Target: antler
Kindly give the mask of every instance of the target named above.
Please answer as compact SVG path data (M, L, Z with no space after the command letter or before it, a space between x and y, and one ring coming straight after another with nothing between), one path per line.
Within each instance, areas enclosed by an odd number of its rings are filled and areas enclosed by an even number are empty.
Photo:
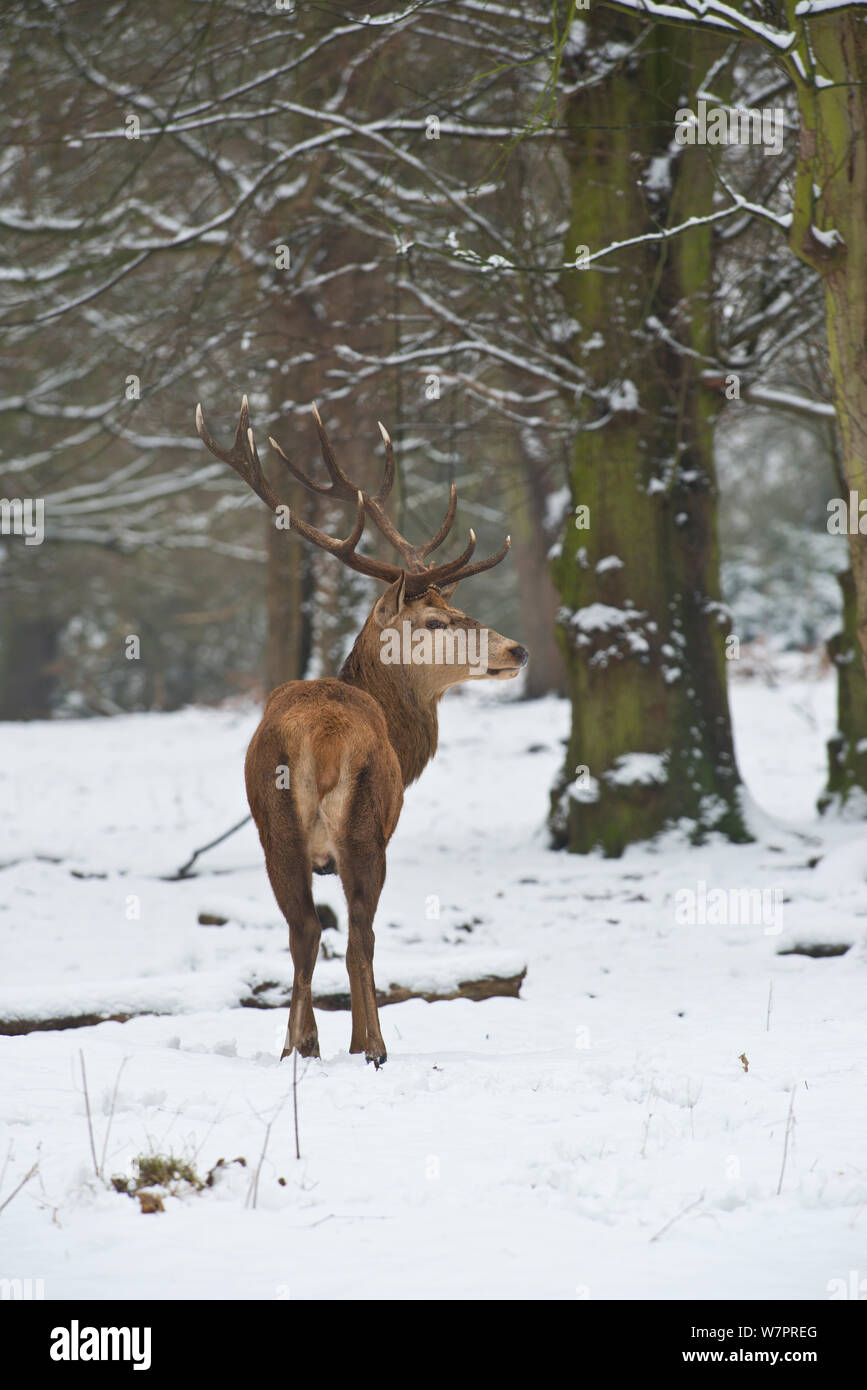
M414 547L399 533L382 506L391 492L395 475L394 453L390 435L382 423L378 422L385 447L386 462L384 474L378 491L373 498L365 494L365 508L380 531L403 557L408 574L419 573L425 568L424 557L444 539L453 524L456 508L456 490L452 484L449 507L444 521L436 537L424 547ZM312 409L319 437L322 456L331 479L330 485L321 485L312 480L291 461L274 438L269 436L269 441L280 456L294 477L316 494L354 501L359 489L346 475L337 463L334 452L317 407L313 404Z
M249 420L248 399L244 394L232 448L226 450L217 445L205 427L201 404L196 409L196 425L198 434L209 451L222 461L230 465L273 512L277 513L282 505L264 475ZM332 537L299 518L288 507L289 525L307 540L341 559L349 567L368 576L392 583L400 576L400 568L357 554L356 547L362 535L365 521L365 510L363 496L359 489L353 498L357 506L356 520L350 535L342 541Z
M394 480L395 466L391 437L383 424L378 422L385 448L386 463L382 481L376 495L372 497L352 482L340 467L315 403L312 408L319 438L322 455L331 479L329 486L316 483L294 465L273 437L269 441L283 459L293 476L314 492L344 500L354 499L361 490L365 509L383 536L393 545L405 562L407 595L412 598L428 588L454 585L461 580L488 569L501 562L510 549L511 542L509 536L498 553L485 560L468 564L476 545L475 534L471 528L469 543L463 553L455 559L437 566L425 565L426 557L441 544L451 530L456 516L457 490L453 483L450 488L449 502L444 519L435 535L420 546L414 546L401 535L382 505L389 496Z
M457 490L453 483L445 516L436 534L421 546L413 546L399 532L383 506L392 489L395 473L393 446L388 430L378 421L385 448L386 463L382 481L375 497L364 492L341 470L315 403L312 407L324 463L331 479L327 485L314 482L289 459L275 439L268 439L294 477L317 495L353 502L357 505L356 524L345 541L338 541L290 514L290 525L306 539L336 555L354 570L391 583L401 575L401 568L357 554L355 548L362 534L365 515L370 516L382 534L404 559L407 597L415 597L429 588L450 586L500 563L511 547L510 536L495 556L470 564L477 540L471 528L467 548L455 559L433 567L425 564L426 557L442 543L453 527L457 504ZM196 414L197 431L210 452L233 468L275 513L281 505L263 474L250 425L247 399L244 395L232 450L221 450L206 431L200 405Z

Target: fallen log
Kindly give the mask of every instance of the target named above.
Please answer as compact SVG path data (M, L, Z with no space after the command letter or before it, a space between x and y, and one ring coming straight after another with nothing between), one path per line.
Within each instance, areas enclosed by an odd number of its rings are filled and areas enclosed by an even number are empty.
M385 990L377 990L377 1002L380 1007L419 998L431 1003L463 998L478 1002L495 997L518 998L526 972L525 967L512 975L487 975L442 987L406 986L393 983ZM0 1020L0 1036L19 1036L42 1031L57 1031L96 1026L105 1022L125 1023L136 1017L179 1017L178 1013L156 1010L143 1009L124 1013L85 1013L45 1019L10 1018ZM261 1009L287 1009L291 1001L291 987L275 981L264 981L253 986L249 994L238 1001L241 1007ZM324 992L313 996L313 1006L326 1011L349 1011L351 1007L349 990Z
M391 984L387 990L376 989L378 1007L404 1002L411 999L420 999L431 1003L463 998L478 1002L494 997L519 998L521 985L526 975L526 967L517 973L509 976L491 975L459 982L454 987L426 988ZM243 1007L271 1009L288 1007L291 1002L291 989L273 982L264 982L254 987L250 996L240 1001ZM313 1005L325 1011L351 1010L351 998L348 991L313 994Z
M149 1015L152 1011L145 1010L140 1013L94 1014L73 1015L51 1019L0 1019L0 1036L20 1036L39 1031L58 1031L98 1025L105 1022L119 1022L124 1023L135 1017Z

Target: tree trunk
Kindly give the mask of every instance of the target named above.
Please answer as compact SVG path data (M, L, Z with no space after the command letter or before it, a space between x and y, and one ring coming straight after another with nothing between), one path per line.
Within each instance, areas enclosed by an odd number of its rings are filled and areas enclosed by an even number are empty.
M867 818L867 691L857 633L857 598L852 567L837 576L842 596L841 630L828 641L827 650L837 674L837 727L827 744L828 770L826 786L816 804L820 814L832 809L852 818ZM841 491L845 489L836 432L831 428L831 446L834 453L836 475Z
M552 581L548 554L550 546L546 524L546 507L554 485L552 469L524 451L520 440L516 440L519 466L515 470L515 482L509 507L509 528L517 543L512 552L517 573L523 637L531 652L524 688L524 699L534 699L552 693L567 694L566 668L556 635L558 596Z
M57 660L59 638L62 624L52 613L30 615L16 606L14 595L6 595L0 645L0 720L25 720L50 718L52 711L52 699L56 686L56 678L51 666Z
M569 270L562 285L566 308L580 326L572 342L575 359L591 378L588 407L580 407L570 486L576 511L553 570L562 601L559 630L567 666L573 717L565 767L552 795L551 829L555 845L583 853L599 845L610 856L678 821L687 821L697 842L713 829L739 841L749 838L742 818L727 696L724 645L729 616L720 602L711 404L701 390L693 356L711 348L711 233L701 226L667 243L630 248L605 262L606 269ZM602 83L570 97L567 108L572 208L566 259L574 261L580 245L592 250L711 207L711 174L703 151L687 147L669 159L675 111L683 104L686 73L702 76L719 42L688 30L672 30L644 56L619 65ZM633 31L616 15L597 12L593 30L600 43L626 41ZM677 351L654 326L655 319L685 350ZM655 174L651 187L637 178Z
M304 649L303 568L305 560L300 539L274 524L274 517L269 514L266 521L266 605L267 627L265 668L266 694L285 682L303 677L306 663L301 657ZM287 485L285 471L279 472L272 457L264 466L273 486L281 489L280 495L288 500L291 508L298 505L299 484Z
M857 602L853 572L849 569L838 576L843 596L843 629L828 642L828 651L837 673L837 729L827 745L828 759L827 785L817 804L821 813L832 807L854 817L867 817L867 691L859 651L857 631Z
M821 88L793 76L798 90L801 123L793 221L789 241L795 253L821 275L824 287L828 344L840 442L842 472L846 488L857 493L859 501L867 500L867 84L867 20L853 11L813 15L809 21L810 53L802 46L798 53L822 76ZM867 673L867 536L858 531L848 536L855 591L855 634ZM795 0L788 0L791 21Z
M279 685L291 680L303 678L309 657L311 639L309 614L307 573L312 563L299 536L287 528L275 526L275 517L269 513L266 518L266 638L265 669L266 695ZM267 443L261 452L266 473L278 496L287 502L291 510L303 509L306 492L302 485L293 479L275 451ZM272 385L272 409L278 409L283 397L284 381L275 373Z
M563 695L567 693L566 669L556 635L557 594L551 580L544 535L535 524L522 537L522 543L514 552L518 576L522 626L531 654L524 689L524 699L534 699L552 693Z

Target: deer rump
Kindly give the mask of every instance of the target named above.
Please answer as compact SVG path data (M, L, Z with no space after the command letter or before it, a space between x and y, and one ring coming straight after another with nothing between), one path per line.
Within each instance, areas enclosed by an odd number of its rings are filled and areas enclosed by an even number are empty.
M280 865L292 873L339 873L342 854L351 848L383 853L397 825L404 797L400 764L390 742L384 714L374 697L337 679L323 678L314 683L293 680L274 691L267 702L263 719L250 743L244 765L248 801L262 841L268 867Z

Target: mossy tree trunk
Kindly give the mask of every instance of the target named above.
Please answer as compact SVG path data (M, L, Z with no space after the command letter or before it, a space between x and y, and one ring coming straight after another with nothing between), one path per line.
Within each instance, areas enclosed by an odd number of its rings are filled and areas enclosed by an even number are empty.
M846 489L856 492L860 503L867 499L867 16L854 10L815 15L809 22L809 42L798 46L799 68L791 58L787 64L798 93L800 116L797 175L790 244L795 253L821 275L825 298L828 345L840 443L841 470ZM867 535L850 529L849 542L854 584L855 622L854 634L867 672ZM787 0L790 23L795 24L795 1Z
M573 717L565 767L551 798L553 843L580 853L598 846L611 855L677 821L687 821L696 841L715 829L738 841L749 838L742 819L726 689L725 641L729 616L720 601L711 403L698 385L698 355L711 345L712 244L710 230L698 226L679 238L620 251L596 268L570 270L561 284L567 310L580 326L572 342L575 359L590 377L590 387L579 407L571 484L575 512L553 570L561 598L560 633L568 670ZM702 151L686 147L670 158L675 111L686 103L688 74L700 79L719 43L685 28L673 31L584 92L578 87L567 106L572 209L565 260L575 260L577 247L598 248L711 209L711 171ZM627 21L603 10L594 17L593 43L617 43L635 36Z
M810 45L800 45L801 70L789 63L798 94L800 117L797 175L790 244L795 253L821 276L825 300L827 333L839 444L838 473L841 493L848 505L850 491L862 502L867 498L867 85L867 18L854 12L812 16L809 26ZM828 644L838 677L837 730L828 744L828 781L818 809L839 808L850 814L867 815L867 582L867 538L857 524L848 534L851 569L840 576L843 599L842 631ZM789 0L789 20L794 21L794 4Z
M867 818L867 685L865 681L857 630L857 596L852 565L837 576L842 598L841 628L827 643L827 652L836 670L837 682L837 727L827 743L828 768L826 785L817 802L818 812L836 811L853 818ZM835 472L841 494L847 489L840 460L839 438L832 426L830 445L835 461Z
M838 576L843 598L842 629L828 643L828 651L837 673L837 729L827 744L828 772L826 787L818 802L818 808L821 813L833 808L855 817L867 817L867 690L860 655L857 628L857 601L853 571L848 569Z

